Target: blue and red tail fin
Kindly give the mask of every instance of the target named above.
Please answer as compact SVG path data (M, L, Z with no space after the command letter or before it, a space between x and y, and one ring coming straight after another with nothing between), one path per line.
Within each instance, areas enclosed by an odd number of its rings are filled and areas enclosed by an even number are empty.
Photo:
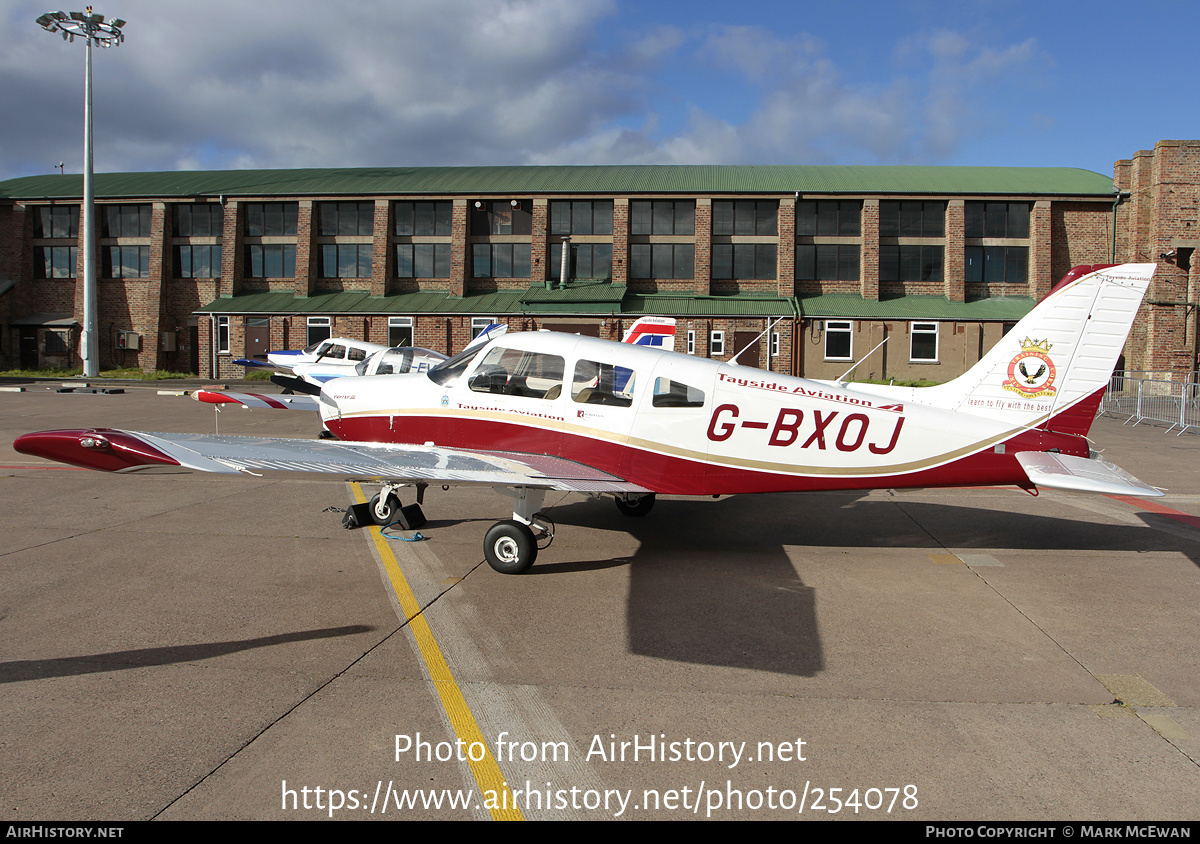
M676 322L674 318L651 316L647 316L638 319L630 328L622 339L623 343L647 346L673 351L674 347Z

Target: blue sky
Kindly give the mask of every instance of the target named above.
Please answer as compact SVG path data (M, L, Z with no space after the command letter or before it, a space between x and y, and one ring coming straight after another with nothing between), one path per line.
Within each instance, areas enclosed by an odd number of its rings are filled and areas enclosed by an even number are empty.
M97 171L186 169L496 164L749 163L919 164L1080 167L1111 175L1113 162L1166 138L1198 138L1193 66L1200 12L1185 0L1071 3L992 0L797 3L631 2L624 0L351 0L337 5L311 0L208 1L202 6L158 0L112 0L95 10L129 20L125 45L95 54ZM26 0L0 0L7 42L0 58L0 178L53 172L60 159L69 173L81 170L83 48L43 32L33 20L51 7Z

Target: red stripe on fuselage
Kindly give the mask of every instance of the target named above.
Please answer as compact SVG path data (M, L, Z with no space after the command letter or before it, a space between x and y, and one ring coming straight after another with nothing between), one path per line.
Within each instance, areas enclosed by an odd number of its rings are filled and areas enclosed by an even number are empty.
M662 494L707 495L820 490L1008 485L1028 486L1028 477L1012 455L1018 451L1046 451L1054 447L1069 455L1088 456L1087 440L1071 435L1039 430L1026 430L1006 441L1002 454L991 446L975 453L926 469L889 475L793 474L712 463L600 438L512 422L473 418L456 415L436 416L365 416L326 420L328 428L341 440L430 444L452 448L497 450L559 456L603 471Z

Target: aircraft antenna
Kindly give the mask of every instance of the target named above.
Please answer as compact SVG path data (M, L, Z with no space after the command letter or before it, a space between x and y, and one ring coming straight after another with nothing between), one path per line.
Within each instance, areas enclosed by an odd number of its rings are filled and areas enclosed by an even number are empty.
M835 381L840 384L845 384L847 376L862 363L887 342L888 337L885 337L885 339L859 360L852 365L844 374Z

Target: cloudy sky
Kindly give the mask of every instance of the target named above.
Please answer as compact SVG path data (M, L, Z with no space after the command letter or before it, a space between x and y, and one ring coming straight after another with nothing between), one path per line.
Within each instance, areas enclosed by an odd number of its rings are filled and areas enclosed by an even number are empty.
M95 11L128 20L124 46L94 53L96 171L490 164L731 163L941 164L1080 167L1111 175L1113 162L1166 138L1200 138L1195 75L1200 13L1192 0L1066 2L1062 0L856 0L729 2L702 0L325 0L205 0L101 0ZM65 43L35 25L35 17L57 8L40 1L0 0L5 43L0 51L0 178L82 169L83 45Z

